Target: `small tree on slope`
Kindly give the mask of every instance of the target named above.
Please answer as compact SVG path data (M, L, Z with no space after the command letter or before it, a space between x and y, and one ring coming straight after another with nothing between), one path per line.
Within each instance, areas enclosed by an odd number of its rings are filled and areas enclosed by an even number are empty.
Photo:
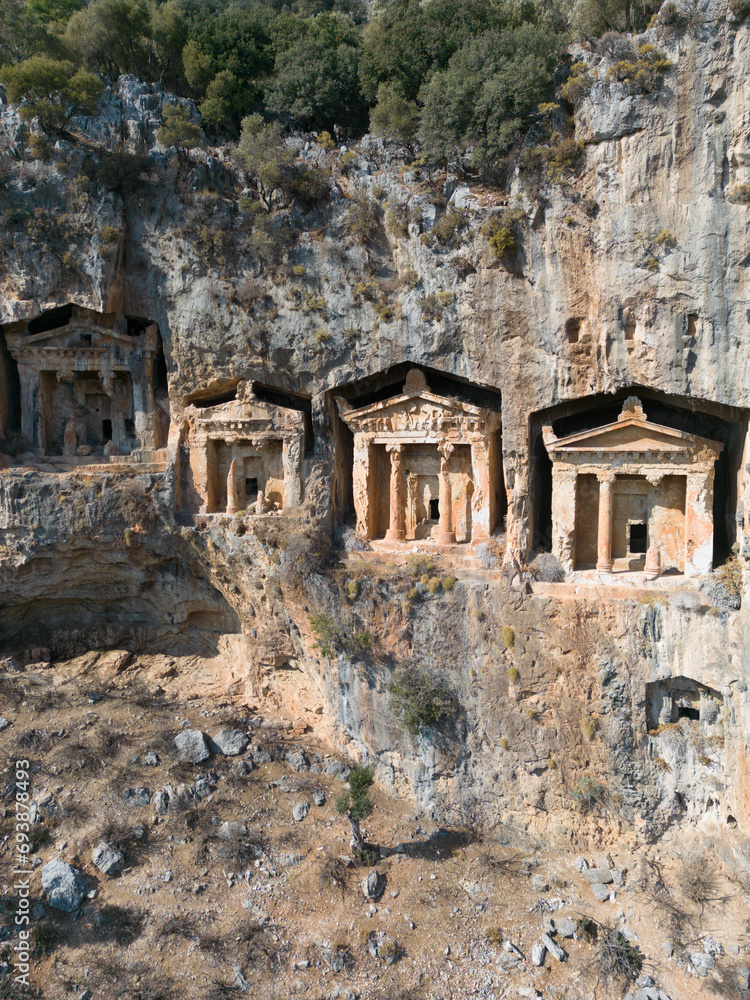
M359 824L371 815L374 809L374 804L368 793L373 781L373 771L371 767L356 767L350 772L349 783L349 790L341 793L336 802L336 809L338 814L347 816L350 822L352 835L350 843L351 848L361 856L364 851L364 842Z

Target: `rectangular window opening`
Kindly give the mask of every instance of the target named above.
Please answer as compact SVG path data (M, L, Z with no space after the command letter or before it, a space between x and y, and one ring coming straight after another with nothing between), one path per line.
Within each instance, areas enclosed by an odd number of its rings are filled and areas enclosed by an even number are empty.
M693 708L686 706L678 706L678 718L687 718L695 721L699 721L700 717L699 709Z
M566 326L566 335L569 343L578 343L580 338L580 333L582 324L580 319L572 318L567 321Z
M111 419L102 419L102 438L104 441L108 441L112 440L112 423Z

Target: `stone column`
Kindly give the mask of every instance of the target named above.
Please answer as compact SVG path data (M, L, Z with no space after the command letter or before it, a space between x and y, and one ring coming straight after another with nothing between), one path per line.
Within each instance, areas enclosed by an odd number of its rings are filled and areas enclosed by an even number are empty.
M561 469L553 464L552 483L552 498L551 503L553 553L567 573L575 569L575 543L577 495L577 472L566 469Z
M442 544L455 544L456 536L453 530L452 505L452 493L448 467L450 457L454 450L454 446L447 442L443 442L437 446L440 455L439 494L439 524L435 539Z
M700 468L687 474L685 521L685 576L704 575L712 568L714 531L713 522L713 504L714 468L712 463L710 469Z
M238 509L237 472L237 460L232 458L227 478L227 497L226 514L235 514Z
M371 475L370 462L370 441L362 434L355 434L354 441L353 466L352 474L353 478L353 499L356 515L356 532L358 536L365 538L374 538L376 533L377 519L375 512L377 508L377 494L370 484Z
M399 444L387 444L386 449L390 456L391 466L389 502L390 502L390 526L385 535L386 540L394 541L405 538L405 523L402 482L402 454L403 446Z
M302 449L301 437L284 437L282 448L283 490L282 510L287 510L298 506L301 500L301 471Z
M31 446L36 443L35 438L35 403L39 386L39 372L30 366L21 364L19 368L19 373L21 404L21 427L23 436Z
M598 572L611 573L613 568L612 549L613 504L612 489L614 478L614 473L598 474L599 484L598 542L598 559L596 568Z

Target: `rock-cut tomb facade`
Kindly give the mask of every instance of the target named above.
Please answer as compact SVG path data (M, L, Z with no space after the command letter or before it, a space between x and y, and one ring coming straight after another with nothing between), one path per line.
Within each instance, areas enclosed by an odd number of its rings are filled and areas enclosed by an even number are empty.
M713 493L715 464L724 444L649 421L637 397L628 397L616 422L558 438L549 425L544 428L544 441L552 463L552 508L553 552L566 571L593 569L606 573L623 570L662 572L668 570L695 577L711 570L713 555Z
M251 514L287 512L299 505L302 499L302 461L304 442L304 420L302 412L256 400L249 383L242 382L238 388L238 398L227 403L201 408L191 404L185 408L186 426L185 439L189 452L181 505L184 510L205 514L245 512Z
M26 441L46 456L63 456L68 465L97 461L96 456L127 456L139 449L151 452L165 446L168 432L169 412L167 397L157 398L154 391L154 366L160 347L158 327L151 323L135 334L128 332L125 317L118 321L75 306L68 320L58 327L31 333L27 322L6 330L7 348L18 367L21 402L21 430Z
M488 538L496 524L500 507L500 413L453 398L437 395L430 390L424 373L417 369L410 370L401 394L357 409L339 396L336 400L341 417L353 435L353 495L359 536L370 539L403 540L428 538L441 544L466 543Z

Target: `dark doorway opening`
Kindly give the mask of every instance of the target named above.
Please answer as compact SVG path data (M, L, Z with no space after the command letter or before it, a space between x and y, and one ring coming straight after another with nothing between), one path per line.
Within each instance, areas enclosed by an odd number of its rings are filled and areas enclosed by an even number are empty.
M639 523L633 523L629 525L629 552L632 554L645 554L647 551L647 526L644 521Z
M104 441L108 441L112 440L112 423L111 419L102 419L102 438Z
M687 718L695 721L699 721L700 717L699 709L685 706L678 706L678 718Z
M253 502L257 501L258 495L258 482L257 478L246 478L245 483L245 488L246 500L249 502Z
M430 499L429 504L430 520L435 521L439 521L439 499Z

